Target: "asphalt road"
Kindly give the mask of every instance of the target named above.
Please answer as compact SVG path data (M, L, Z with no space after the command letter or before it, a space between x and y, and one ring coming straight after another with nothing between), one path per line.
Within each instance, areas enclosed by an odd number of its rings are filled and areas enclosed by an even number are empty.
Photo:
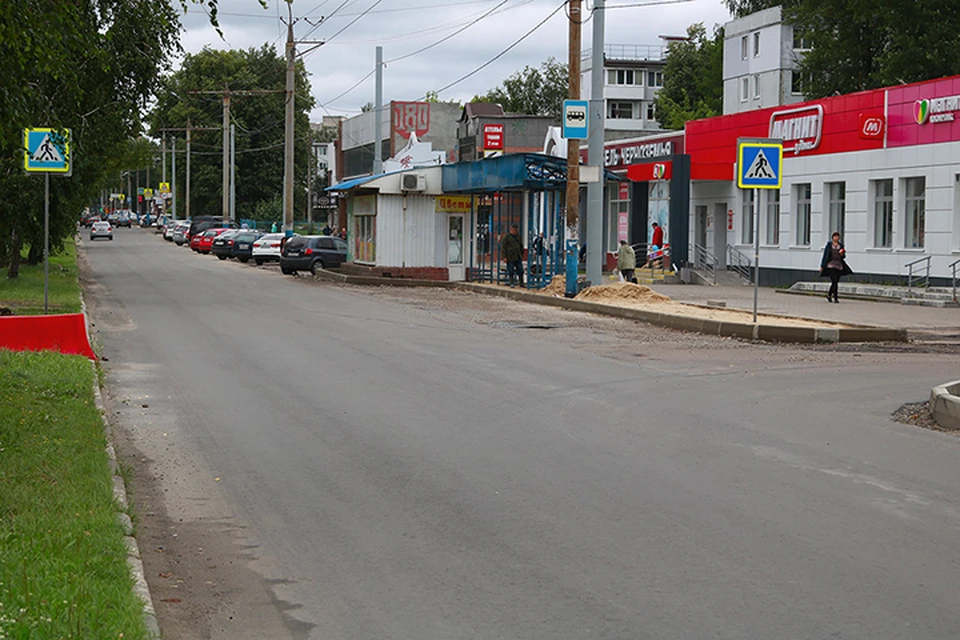
M417 639L774 638L954 639L960 636L960 437L892 422L888 415L901 403L924 398L933 384L956 378L956 356L832 352L817 348L757 346L460 294L337 287L195 255L139 229L118 231L114 242L87 243L88 299L105 356L110 405L122 456L131 467L145 561L165 638Z

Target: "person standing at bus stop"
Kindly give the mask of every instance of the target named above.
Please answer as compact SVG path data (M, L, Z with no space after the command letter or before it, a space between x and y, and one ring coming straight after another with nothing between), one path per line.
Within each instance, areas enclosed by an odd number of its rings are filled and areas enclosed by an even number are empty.
M621 239L617 259L617 267L624 281L636 284L637 280L635 276L636 262L635 250L625 241Z
M512 223L509 233L504 235L501 240L500 247L501 257L506 263L509 286L513 287L518 280L521 286L523 285L522 270L522 258L523 248L518 225Z

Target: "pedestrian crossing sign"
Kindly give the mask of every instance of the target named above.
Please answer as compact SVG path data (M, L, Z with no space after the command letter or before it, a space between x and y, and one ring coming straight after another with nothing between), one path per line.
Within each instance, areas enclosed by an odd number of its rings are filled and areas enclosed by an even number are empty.
M34 128L24 130L24 169L29 172L67 174L71 173L71 147L70 140L71 134L70 129Z
M783 153L782 140L750 140L738 139L737 168L738 188L780 189L782 185L782 167Z

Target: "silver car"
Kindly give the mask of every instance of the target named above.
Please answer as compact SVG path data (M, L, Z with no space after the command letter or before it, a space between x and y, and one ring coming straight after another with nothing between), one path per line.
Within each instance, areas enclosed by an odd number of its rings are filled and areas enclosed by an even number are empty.
M109 222L103 221L97 221L99 222L94 222L90 230L90 239L91 241L98 238L105 238L112 241L113 239L113 229Z

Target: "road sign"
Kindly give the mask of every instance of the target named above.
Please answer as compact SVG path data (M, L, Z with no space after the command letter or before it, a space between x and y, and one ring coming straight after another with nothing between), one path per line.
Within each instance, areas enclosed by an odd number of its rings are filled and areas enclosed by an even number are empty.
M584 140L588 138L589 130L589 105L588 101L582 100L564 100L563 105L562 130L562 137L565 139L575 139Z
M780 189L782 185L782 169L783 151L782 140L755 140L739 139L738 146L737 180L739 188Z
M67 174L71 172L70 151L70 129L34 128L32 129L24 129L24 168L27 172L36 173L48 173Z
M171 189L170 188L170 183L166 182L160 182L158 191L162 194L170 193Z
M151 199L153 196L153 189L151 188L144 188L143 193L144 197L147 199Z

